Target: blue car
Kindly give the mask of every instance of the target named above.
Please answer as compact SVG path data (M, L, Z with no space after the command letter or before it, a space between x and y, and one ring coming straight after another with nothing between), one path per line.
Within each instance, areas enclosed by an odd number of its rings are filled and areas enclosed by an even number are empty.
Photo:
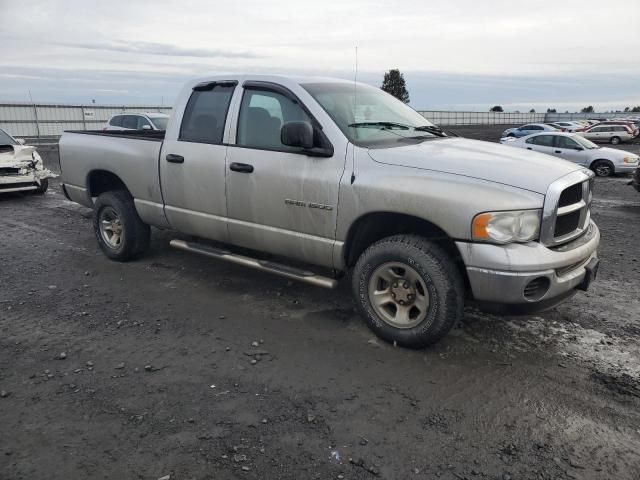
M518 138L537 133L544 131L559 131L559 130L549 125L543 124L527 124L520 127L514 128L509 128L503 132L502 137L514 137Z

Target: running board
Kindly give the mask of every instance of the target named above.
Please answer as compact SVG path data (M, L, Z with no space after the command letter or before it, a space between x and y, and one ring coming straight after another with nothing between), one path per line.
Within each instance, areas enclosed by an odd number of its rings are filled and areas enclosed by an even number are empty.
M328 277L317 275L312 272L303 270L269 261L260 260L241 255L235 254L227 250L217 248L202 244L175 239L170 241L170 245L175 248L195 253L263 271L280 275L287 278L316 286L332 289L337 286L337 280Z

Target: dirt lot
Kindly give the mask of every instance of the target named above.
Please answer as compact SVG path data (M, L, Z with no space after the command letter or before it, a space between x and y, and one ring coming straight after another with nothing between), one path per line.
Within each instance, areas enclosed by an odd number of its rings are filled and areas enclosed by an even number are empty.
M0 479L156 479L169 475L171 479L338 479L431 479L637 479L640 468L640 252L640 195L627 186L625 177L597 181L593 215L603 232L600 275L589 293L581 293L553 311L534 317L498 318L467 309L464 321L436 346L419 352L399 349L376 340L355 314L346 281L335 293L169 249L170 232L154 232L151 251L142 259L125 265L109 261L99 252L90 227L90 211L64 200L56 181L46 196L4 195L0 200ZM47 162L55 167L56 148L44 149Z

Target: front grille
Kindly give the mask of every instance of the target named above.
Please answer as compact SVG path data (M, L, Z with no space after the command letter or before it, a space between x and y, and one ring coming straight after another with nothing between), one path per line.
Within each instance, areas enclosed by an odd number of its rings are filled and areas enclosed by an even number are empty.
M582 190L583 188L581 183L572 186L565 189L561 194L558 205L560 207L562 207L577 203L581 200L583 195Z
M590 207L592 195L593 175L589 170L581 170L572 173L551 184L546 195L541 230L541 240L543 244L553 247L569 242L581 236L587 229L590 223Z
M558 216L556 222L554 233L554 237L562 237L569 234L578 228L580 224L581 211L578 210L562 216Z
M7 167L0 167L0 175L18 175L20 174L20 170L19 168Z
M21 183L16 183L0 184L0 190L5 190L17 188L28 187L35 186L36 184L32 182L19 182Z

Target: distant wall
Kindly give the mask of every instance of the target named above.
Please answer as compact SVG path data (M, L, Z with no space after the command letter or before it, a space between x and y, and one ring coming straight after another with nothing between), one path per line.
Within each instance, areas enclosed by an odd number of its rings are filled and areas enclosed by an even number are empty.
M529 123L541 123L559 121L586 119L611 118L623 118L635 114L631 113L525 113L503 112L475 112L453 111L424 111L420 110L419 113L436 125L513 125Z
M0 128L17 137L58 137L66 130L83 130L102 129L112 115L127 112L154 112L171 113L171 107L154 105L104 105L90 104L86 105L72 104L9 102L2 102L0 106ZM419 111L425 118L438 125L510 125L594 118L608 118L625 117L634 114L622 113L618 114L610 113L559 113L553 114L539 113L438 111Z
M152 112L171 113L171 107L152 105L103 105L91 104L87 105L69 104L43 103L34 104L19 102L2 102L0 106L0 128L13 136L22 137L59 137L64 130L83 130L102 129L112 115L127 112Z

